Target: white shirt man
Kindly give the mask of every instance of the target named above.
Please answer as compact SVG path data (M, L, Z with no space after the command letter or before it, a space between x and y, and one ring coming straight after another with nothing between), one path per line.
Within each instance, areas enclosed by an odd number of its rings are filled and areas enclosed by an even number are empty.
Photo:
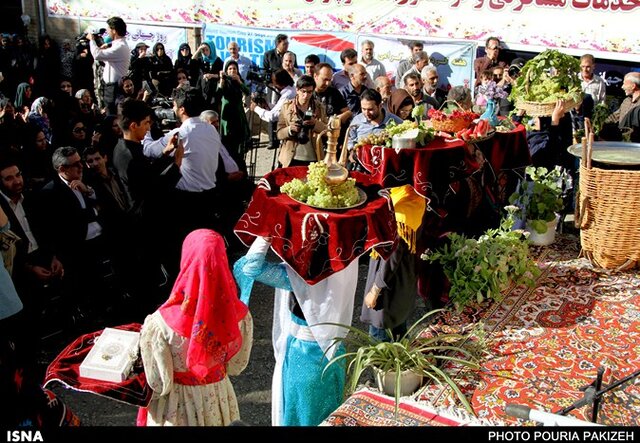
M582 84L582 88L583 92L591 95L594 101L594 106L601 103L604 104L606 97L606 83L602 77L595 74L594 70L595 66L595 58L590 54L584 54L580 60L580 70L581 68L580 76Z
M379 61L374 58L374 43L369 40L364 40L361 45L361 50L362 56L361 61L370 77L373 81L380 76L386 76L386 70L383 64Z
M228 44L228 50L231 55L224 60L224 64L226 67L227 62L232 60L237 62L240 76L244 79L247 84L247 75L253 64L251 60L248 57L240 55L239 50L239 46L237 42L233 41Z

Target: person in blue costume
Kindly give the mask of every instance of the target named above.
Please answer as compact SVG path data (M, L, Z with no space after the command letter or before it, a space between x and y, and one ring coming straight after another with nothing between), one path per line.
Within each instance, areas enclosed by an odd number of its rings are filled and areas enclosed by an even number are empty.
M358 260L354 260L346 268L311 286L285 263L274 264L264 260L270 245L270 239L257 237L247 254L235 263L234 272L241 294L241 300L248 304L253 282L258 281L276 288L274 312L273 340L276 363L272 387L272 425L277 426L317 426L342 403L345 383L345 365L331 365L325 372L325 367L329 360L345 351L341 347L333 346L334 338L346 336L346 328L325 323L351 324L358 271Z

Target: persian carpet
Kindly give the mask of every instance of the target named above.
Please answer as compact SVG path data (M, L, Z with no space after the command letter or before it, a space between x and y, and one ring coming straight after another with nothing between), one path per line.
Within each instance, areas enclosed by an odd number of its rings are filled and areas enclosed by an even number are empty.
M585 259L577 259L579 243L576 237L562 236L552 247L535 250L543 272L535 289L515 288L499 304L476 311L475 316L464 312L449 316L446 323L462 325L466 321L476 321L480 310L484 328L488 332L489 354L480 373L463 375L462 386L478 417L495 423L516 424L525 423L504 414L505 404L514 403L549 412L557 412L583 397L583 389L594 381L599 367L604 369L603 387L640 370L640 273L636 270L620 272L595 268ZM597 422L606 425L640 425L640 380L636 378L604 395ZM437 408L455 405L452 395L446 393L444 388L428 387L416 399ZM592 408L588 405L570 412L572 416L581 420L590 420Z

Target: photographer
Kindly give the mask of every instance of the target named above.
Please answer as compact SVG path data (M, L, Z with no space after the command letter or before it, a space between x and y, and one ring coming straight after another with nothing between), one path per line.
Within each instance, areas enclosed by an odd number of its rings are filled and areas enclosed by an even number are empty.
M272 74L272 81L274 88L279 92L280 97L270 110L266 103L258 104L253 98L250 104L250 110L255 112L263 121L270 122L277 122L279 118L280 112L285 102L295 97L296 93L293 80L289 74L283 69L279 69Z
M282 141L278 159L283 167L293 166L308 165L313 162L320 161L324 157L322 146L316 145L316 135L326 129L327 116L324 107L313 99L313 95L316 85L313 77L305 75L296 82L296 97L285 102L280 113L277 129L277 138Z
M116 93L118 82L127 73L129 66L129 49L125 41L126 29L126 23L119 17L112 17L107 20L108 30L108 35L112 40L111 47L103 48L97 46L95 35L91 33L87 34L90 44L90 51L95 60L105 62L103 77L105 83L104 87L103 100L110 114L116 114Z
M498 87L502 87L507 94L507 98L501 98L498 103L499 107L498 115L506 117L509 115L514 108L514 105L508 98L514 83L520 75L521 70L525 64L525 60L521 58L514 58L508 69L504 69L503 73L503 77L497 84Z

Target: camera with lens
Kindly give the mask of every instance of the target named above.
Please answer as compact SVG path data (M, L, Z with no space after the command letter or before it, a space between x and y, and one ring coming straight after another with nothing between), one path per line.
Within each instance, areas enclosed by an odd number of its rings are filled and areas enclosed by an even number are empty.
M104 40L102 35L106 33L106 28L94 29L96 28L90 28L85 32L78 35L75 39L77 44L82 46L86 45L88 46L87 34L93 35L95 43L99 47L104 44Z
M251 66L250 70L247 73L247 81L258 84L261 84L265 86L270 82L271 78L271 74L270 70L262 68L255 66Z
M303 115L302 118L298 119L297 123L301 128L300 132L298 133L297 140L299 144L305 144L309 142L310 138L310 133L312 128L309 123L313 117L313 113L310 107Z
M508 73L511 78L515 78L519 76L520 74L520 68L516 66L511 66L508 71Z

